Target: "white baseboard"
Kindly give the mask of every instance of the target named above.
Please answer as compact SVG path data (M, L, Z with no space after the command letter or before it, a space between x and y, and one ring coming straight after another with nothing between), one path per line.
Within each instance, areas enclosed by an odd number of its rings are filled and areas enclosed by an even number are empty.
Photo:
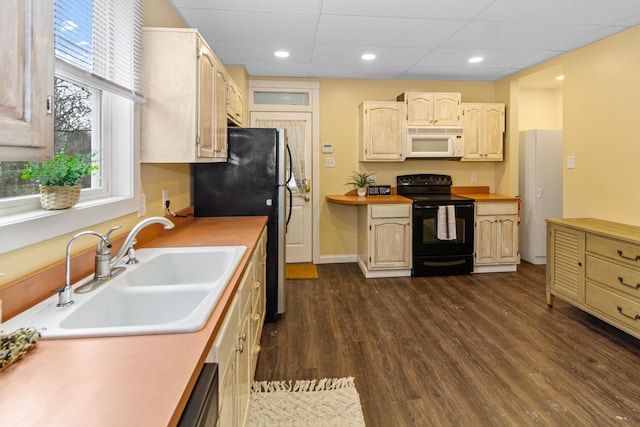
M324 264L345 263L350 263L357 262L357 255L326 255L320 257L319 264Z

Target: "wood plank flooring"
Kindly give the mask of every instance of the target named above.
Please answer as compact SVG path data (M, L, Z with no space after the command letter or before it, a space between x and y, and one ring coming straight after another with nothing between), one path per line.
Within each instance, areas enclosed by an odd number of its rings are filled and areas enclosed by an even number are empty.
M353 376L360 396L367 426L622 426L640 425L640 341L557 299L553 308L547 308L544 291L545 267L523 263L517 272L424 278L364 279L356 264L318 265L319 280L288 280L287 311L279 322L265 324L255 380L304 379Z

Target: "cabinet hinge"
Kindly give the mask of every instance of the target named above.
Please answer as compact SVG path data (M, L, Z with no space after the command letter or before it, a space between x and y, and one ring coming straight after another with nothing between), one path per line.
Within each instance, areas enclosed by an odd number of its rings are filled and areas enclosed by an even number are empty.
M198 134L196 137L196 146L199 146L200 142L200 137Z
M369 230L372 230L372 226L370 224L369 226Z
M53 112L53 100L51 95L48 95L46 101L46 113L48 114L52 114Z

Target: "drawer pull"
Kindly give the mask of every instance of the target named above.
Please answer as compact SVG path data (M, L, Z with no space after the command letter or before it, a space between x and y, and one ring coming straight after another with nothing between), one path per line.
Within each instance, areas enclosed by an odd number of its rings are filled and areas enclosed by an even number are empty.
M640 259L640 255L633 257L626 256L624 255L622 250L617 250L617 254L622 258L633 261L637 261L636 262Z
M640 283L635 285L625 283L622 277L620 276L618 276L618 280L620 283L621 284L628 287L633 288L637 290L640 289Z
M619 306L617 306L617 309L619 313L625 317L629 318L633 320L638 320L640 319L640 315L637 315L637 314L633 316L627 314L623 312L623 308Z

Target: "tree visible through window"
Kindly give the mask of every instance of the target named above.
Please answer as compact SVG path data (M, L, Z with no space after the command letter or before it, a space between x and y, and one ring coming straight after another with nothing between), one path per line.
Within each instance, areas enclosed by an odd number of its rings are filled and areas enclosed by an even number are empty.
M93 91L57 77L56 76L54 90L54 155L64 149L71 155L79 152L87 154L97 150L92 141L93 113L95 96ZM21 172L26 163L20 162L0 162L0 198L14 197L38 194L39 190L37 184L20 178ZM86 176L78 183L83 188L91 188L91 176Z

